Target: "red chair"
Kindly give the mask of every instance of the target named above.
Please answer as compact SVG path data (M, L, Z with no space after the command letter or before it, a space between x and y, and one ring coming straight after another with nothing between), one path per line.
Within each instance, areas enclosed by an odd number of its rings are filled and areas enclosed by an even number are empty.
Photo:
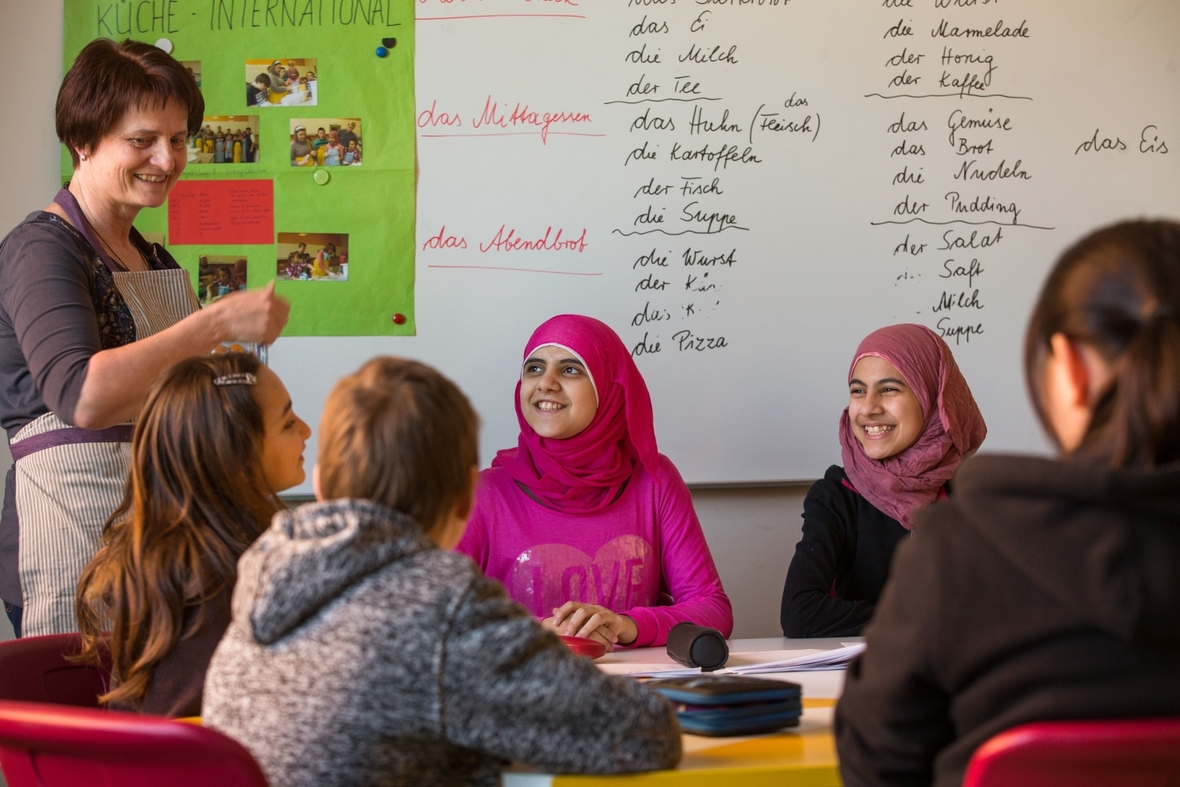
M1180 784L1180 718L1042 722L1019 726L997 735L978 748L968 765L962 787L1174 787Z
M0 764L10 787L62 787L80 785L118 785L122 787L209 787L268 787L264 774L247 750L234 740L212 729L158 717L38 704L0 701Z
M109 690L110 663L108 653L101 668L94 665L73 663L68 657L79 654L81 647L80 635L76 633L23 638L0 643L0 700L45 703L93 708L99 708L97 697Z

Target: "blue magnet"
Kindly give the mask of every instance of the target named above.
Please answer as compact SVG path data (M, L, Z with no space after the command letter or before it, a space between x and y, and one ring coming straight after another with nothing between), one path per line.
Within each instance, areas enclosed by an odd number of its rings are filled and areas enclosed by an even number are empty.
M378 57L383 58L388 55L388 50L383 46L378 46L375 51Z

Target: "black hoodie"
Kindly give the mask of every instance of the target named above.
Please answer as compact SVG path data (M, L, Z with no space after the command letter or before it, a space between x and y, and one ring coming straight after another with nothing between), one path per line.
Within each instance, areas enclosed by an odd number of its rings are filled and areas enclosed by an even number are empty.
M913 538L899 548L874 620L866 630L867 652L850 666L835 722L842 776L846 785L960 785L972 752L993 735L1016 725L1039 720L1167 716L1180 715L1180 464L1159 469L1115 471L1091 464L1022 457L985 456L966 461L956 476L954 496L920 513Z

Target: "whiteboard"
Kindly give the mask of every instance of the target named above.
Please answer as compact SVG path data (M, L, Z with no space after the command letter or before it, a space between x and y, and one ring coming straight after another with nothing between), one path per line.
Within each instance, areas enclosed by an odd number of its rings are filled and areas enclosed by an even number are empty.
M1180 4L1170 0L1082 0L1069 3L959 0L417 0L418 179L416 284L418 335L410 338L283 338L270 354L303 416L317 419L333 382L376 353L417 357L441 369L467 392L483 419L483 462L517 440L512 396L524 342L538 323L562 311L591 314L612 325L632 349L652 391L659 444L690 482L747 482L816 478L839 457L836 422L846 402L846 367L861 337L886 323L920 322L945 333L990 427L984 450L1042 450L1045 444L1026 402L1019 357L1024 325L1044 273L1064 247L1093 227L1124 217L1180 215Z

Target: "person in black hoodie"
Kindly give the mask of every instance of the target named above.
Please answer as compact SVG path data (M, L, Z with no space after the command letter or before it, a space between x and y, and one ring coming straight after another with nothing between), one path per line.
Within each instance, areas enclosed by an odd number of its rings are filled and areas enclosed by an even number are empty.
M1180 405L1180 223L1128 222L1097 231L1066 251L1049 276L1032 315L1025 346L1025 372L1036 412L1061 451L1059 459L981 455L964 463L955 477L955 495L919 514L912 539L899 549L876 615L866 631L867 650L850 667L834 723L844 785L959 785L973 752L989 738L1010 727L1034 721L1180 715Z

